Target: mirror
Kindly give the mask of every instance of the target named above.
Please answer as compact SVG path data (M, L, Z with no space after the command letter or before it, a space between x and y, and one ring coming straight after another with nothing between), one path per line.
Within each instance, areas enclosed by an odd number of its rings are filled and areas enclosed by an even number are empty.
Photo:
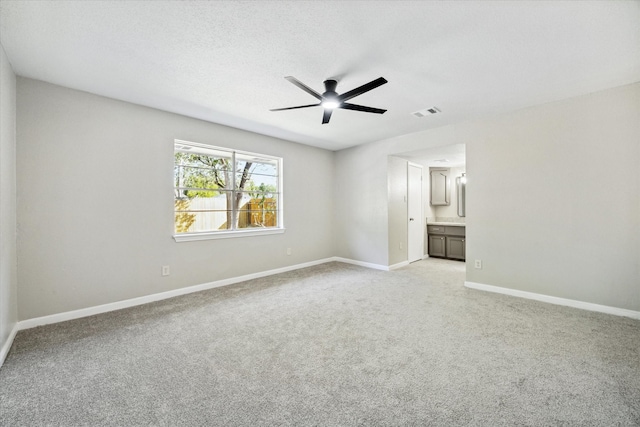
M465 209L466 177L464 172L461 177L456 177L457 207L457 215L460 217L465 217Z

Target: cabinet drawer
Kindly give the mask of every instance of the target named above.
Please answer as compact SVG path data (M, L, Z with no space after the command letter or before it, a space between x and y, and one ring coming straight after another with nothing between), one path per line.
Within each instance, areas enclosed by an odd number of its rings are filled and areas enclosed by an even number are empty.
M445 234L445 226L442 226L428 225L427 228L428 233L431 234Z
M455 226L445 226L445 233L446 235L459 236L465 236L465 231L466 231L465 227Z
M465 236L465 231L466 231L465 227L461 226L454 226L432 225L428 225L427 230L428 234L437 234L457 236Z

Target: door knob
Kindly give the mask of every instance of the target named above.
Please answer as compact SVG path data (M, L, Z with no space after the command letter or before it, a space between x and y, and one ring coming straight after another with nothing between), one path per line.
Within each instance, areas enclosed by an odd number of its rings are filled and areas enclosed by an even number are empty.
M414 218L409 218L410 221L414 221Z

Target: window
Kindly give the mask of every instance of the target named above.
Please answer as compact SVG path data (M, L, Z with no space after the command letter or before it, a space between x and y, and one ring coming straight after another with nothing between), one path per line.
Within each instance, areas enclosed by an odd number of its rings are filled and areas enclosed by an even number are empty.
M278 233L284 232L282 220L282 185L281 181L282 165L281 158L176 140L174 147L174 204L175 208L174 237L175 241L182 241Z

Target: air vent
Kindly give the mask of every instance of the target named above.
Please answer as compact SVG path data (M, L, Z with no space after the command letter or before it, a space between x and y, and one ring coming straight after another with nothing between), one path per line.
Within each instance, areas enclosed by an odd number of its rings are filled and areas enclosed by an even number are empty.
M411 114L417 117L423 117L439 113L442 111L438 108L436 107L433 107L424 109L411 113Z

